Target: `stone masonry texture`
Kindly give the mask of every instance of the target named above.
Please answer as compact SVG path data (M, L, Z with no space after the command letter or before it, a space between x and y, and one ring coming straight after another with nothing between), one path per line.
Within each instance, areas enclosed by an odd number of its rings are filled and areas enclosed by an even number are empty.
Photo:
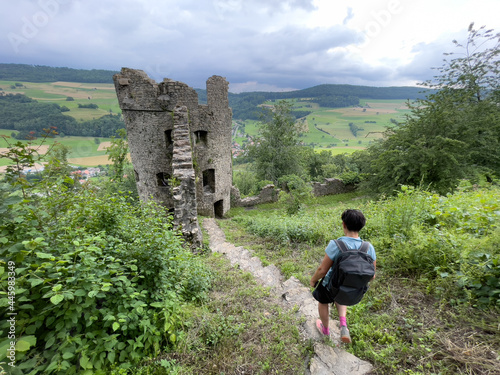
M202 236L197 217L196 181L195 172L193 167L191 147L189 132L188 116L187 107L183 106L176 106L174 110L174 128L173 137L174 141L172 166L173 172L172 186L171 186L174 204L174 229L180 230L184 237L190 245L193 250L202 246Z
M127 130L129 146L140 198L144 201L152 199L169 209L174 210L174 199L171 185L175 173L173 163L174 152L191 152L192 166L194 173L197 207L198 214L211 217L221 217L230 209L230 192L232 184L231 137L232 113L228 103L228 82L221 76L212 76L207 81L207 105L199 105L197 92L184 83L165 78L160 84L149 78L144 71L126 68L122 68L121 72L113 77L120 107L122 111ZM184 146L175 151L174 145L176 134L174 130L174 111L177 106L186 107L188 122L188 138L183 138ZM178 161L189 156L176 155Z

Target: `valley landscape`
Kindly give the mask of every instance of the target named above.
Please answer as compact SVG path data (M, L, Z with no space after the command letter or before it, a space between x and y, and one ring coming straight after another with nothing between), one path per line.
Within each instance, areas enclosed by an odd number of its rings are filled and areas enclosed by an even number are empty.
M0 278L5 312L16 312L16 327L4 319L0 324L0 365L13 375L62 374L162 375L223 374L313 374L320 346L334 356L348 352L369 364L369 374L444 375L495 375L500 365L499 318L500 276L500 194L496 161L499 113L495 96L476 102L474 92L442 91L430 91L430 100L414 87L380 88L344 85L325 85L289 92L254 92L228 95L233 112L232 129L233 181L243 196L257 194L263 186L273 183L281 189L273 203L244 207L231 206L224 218L210 219L210 225L221 228L217 246L233 246L276 271L282 279L306 288L330 240L343 234L340 216L347 209L361 209L368 221L360 236L373 244L377 253L377 275L362 301L347 311L352 345L303 331L306 323L295 307L284 307L285 294L274 299L271 287L260 284L253 275L214 251L202 219L203 245L191 252L174 224L169 207L139 201L134 170L127 162L125 138L113 138L123 123L112 83L89 83L89 71L80 71L86 82L63 81L37 82L0 77L0 152L12 152L0 160L0 168L15 167L0 177ZM312 185L327 178L338 178L351 192L318 197L312 194ZM89 181L77 181L71 167L85 167L106 166L107 173ZM59 122L66 132L43 140L41 126L51 127L51 120ZM39 167L47 168L30 180L20 164ZM69 149L45 160L47 151L57 142ZM264 133L289 143L266 145ZM171 191L181 183L169 178L163 191ZM197 88L200 102L206 100L206 91ZM29 143L39 151L33 155L25 146ZM108 146L116 146L113 155L105 154ZM331 312L332 324L337 324L336 312ZM266 107L268 117L258 118ZM343 366L338 373L351 371Z
M339 108L320 107L311 99L304 101L300 99L289 99L293 104L293 110L311 112L305 116L296 119L302 132L301 142L318 150L329 150L332 154L351 153L360 149L364 149L375 140L381 138L384 131L396 122L404 121L405 115L409 113L405 99L363 99L358 106ZM0 81L1 94L22 94L41 103L54 103L69 109L65 114L80 122L96 119L105 115L121 113L114 89L114 85L101 83L55 82L43 83L5 81ZM109 142L109 138L99 138L99 144L94 137L83 137L65 136L46 140L48 145L56 141L70 148L69 161L76 166L94 166L108 164L109 160L101 143ZM233 119L233 141L236 152L252 137L258 134L258 120L244 119ZM0 134L9 136L13 133L7 129L2 129L0 124ZM80 108L79 105L95 104L98 108ZM350 127L354 125L357 130L354 134ZM0 166L5 165L6 160L1 160ZM272 100L263 105L273 105Z

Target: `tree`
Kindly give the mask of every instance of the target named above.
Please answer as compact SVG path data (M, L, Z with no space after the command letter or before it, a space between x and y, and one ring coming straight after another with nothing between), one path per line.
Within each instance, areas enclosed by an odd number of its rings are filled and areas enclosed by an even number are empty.
M126 158L128 153L128 145L126 139L126 132L124 128L117 130L118 137L111 137L111 144L106 150L106 154L109 154L108 159L112 160L113 163L111 167L112 172L115 180L121 182L123 179L123 174L125 166L127 162Z
M423 83L424 87L434 90L423 99L418 100L409 106L411 113L403 123L386 131L384 140L369 148L370 160L368 171L371 175L370 185L382 192L392 192L403 184L416 186L421 185L428 186L440 193L446 193L456 187L460 179L478 179L485 176L489 179L500 174L500 109L499 105L500 93L500 35L482 27L476 31L471 23L467 40L463 45L453 40L454 45L462 52L444 54L454 58L445 61L434 80Z
M278 102L272 109L266 112L259 126L259 135L255 140L254 144L248 147L249 156L255 160L254 166L257 176L261 180L270 180L276 183L281 176L295 174L300 175L302 170L300 162L301 156L301 148L299 144L299 137L300 133L291 114L291 109L292 105L283 100Z
M71 170L70 166L67 159L70 149L66 146L59 143L54 143L53 147L49 151L47 154L47 164L46 164L42 174L44 179L48 182L49 185L57 180L61 179L66 183L73 184L69 177Z

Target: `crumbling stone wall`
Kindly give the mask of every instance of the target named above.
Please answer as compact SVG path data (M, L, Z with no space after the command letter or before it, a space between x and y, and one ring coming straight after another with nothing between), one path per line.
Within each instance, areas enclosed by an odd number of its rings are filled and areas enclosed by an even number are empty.
M171 191L174 203L174 229L180 230L184 237L190 244L193 249L201 247L202 243L202 236L197 217L196 181L192 158L191 145L189 133L188 116L187 107L183 106L178 106L174 108L173 158L172 163L173 175Z
M312 185L313 189L312 194L317 197L320 196L338 194L344 193L352 191L356 189L356 185L352 184L346 185L342 180L334 178L325 178L324 183L314 182Z
M249 207L265 203L270 203L278 201L280 189L277 189L274 185L270 184L263 187L258 195L249 197L241 198L240 192L238 188L234 186L231 189L231 206L236 207ZM342 180L334 178L326 178L323 183L315 182L312 183L312 194L317 197L327 195L347 193L356 189L356 185L352 184L345 184Z
M113 77L118 100L125 121L131 157L134 168L138 191L141 200L146 201L152 199L170 209L179 215L186 215L193 209L179 209L174 195L179 191L176 180L179 175L186 176L187 170L191 168L194 178L196 209L198 214L211 217L224 215L230 209L230 191L232 184L231 133L232 112L228 104L228 83L223 77L213 76L207 80L207 105L198 105L198 96L195 90L184 83L167 79L157 83L140 70L122 68L121 72ZM191 157L191 166L187 167L173 162L177 152L181 152L184 158ZM186 122L184 133L175 131L176 125ZM183 139L181 149L175 146L179 136ZM184 193L180 193L184 200L189 197ZM184 180L190 181L191 175ZM175 169L182 168L182 173ZM184 218L176 218L182 222ZM175 116L176 107L178 112Z
M270 184L263 187L257 196L253 196L249 197L241 198L239 190L237 187L233 186L231 195L232 203L233 207L249 207L265 203L270 203L278 201L279 195L280 190L275 188L274 184Z

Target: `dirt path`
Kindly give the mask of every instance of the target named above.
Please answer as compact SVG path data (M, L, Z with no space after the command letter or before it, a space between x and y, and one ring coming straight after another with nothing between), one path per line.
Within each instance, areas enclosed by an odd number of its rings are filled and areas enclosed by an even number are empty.
M330 374L337 375L358 375L369 374L372 370L371 364L356 357L341 348L340 333L337 327L338 321L332 321L332 337L335 347L324 344L315 326L316 319L318 318L317 303L312 296L309 288L303 286L298 279L292 277L285 281L279 270L273 265L263 267L260 259L252 255L250 251L242 247L237 247L226 241L224 233L219 227L215 219L208 218L204 220L203 225L209 236L209 242L211 250L225 255L232 265L237 265L244 271L252 273L257 280L263 285L271 288L271 292L275 297L287 309L298 307L297 313L305 318L305 323L299 328L303 337L314 341L315 357L311 360L309 370L311 375L326 375Z

